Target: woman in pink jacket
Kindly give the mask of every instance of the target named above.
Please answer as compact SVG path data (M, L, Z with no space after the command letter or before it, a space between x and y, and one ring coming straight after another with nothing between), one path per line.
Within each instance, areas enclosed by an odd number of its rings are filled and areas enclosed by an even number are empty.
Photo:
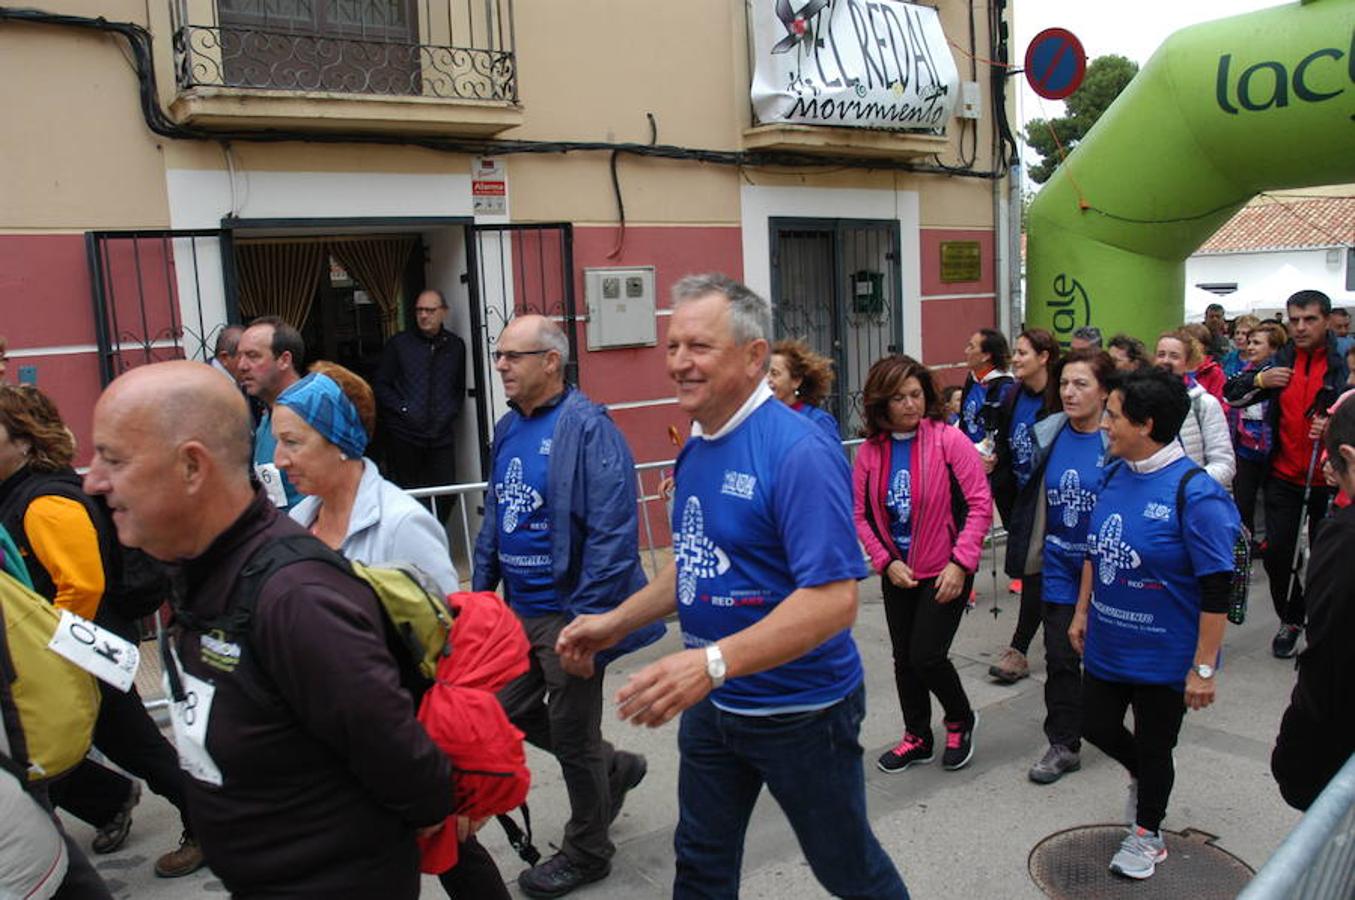
M992 520L991 492L977 450L961 431L945 423L939 395L928 369L910 357L895 355L878 360L869 371L863 393L867 440L858 453L853 471L854 513L858 537L882 579L885 613L892 643L896 684L906 730L897 746L881 755L877 763L882 772L900 772L912 764L931 762L934 757L930 694L935 694L943 709L946 740L942 763L947 770L959 769L971 761L976 716L948 656L981 556L983 539Z

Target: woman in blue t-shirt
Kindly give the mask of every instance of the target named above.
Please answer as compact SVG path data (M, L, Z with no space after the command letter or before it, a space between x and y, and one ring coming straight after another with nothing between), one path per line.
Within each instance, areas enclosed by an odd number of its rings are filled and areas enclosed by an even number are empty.
M1103 425L1114 461L1106 466L1091 520L1077 606L1069 632L1072 645L1083 654L1083 736L1128 769L1135 814L1130 830L1110 863L1111 871L1136 879L1148 878L1168 854L1160 830L1174 780L1173 751L1186 708L1203 709L1215 700L1215 666L1225 626L1233 566L1233 549L1242 528L1228 493L1187 458L1176 436L1190 411L1190 399L1180 378L1159 368L1125 376L1109 394ZM1134 731L1124 727L1125 711L1133 707Z
M1107 446L1100 425L1105 402L1115 371L1113 359L1101 350L1074 350L1063 360L1055 377L1062 408L1033 427L1033 473L1019 497L1008 525L1007 553L1008 571L1039 572L1040 592L1037 620L1044 625L1046 670L1044 730L1050 745L1042 758L1031 767L1027 776L1036 783L1049 784L1080 767L1081 711L1081 664L1068 638L1087 547L1088 528Z
M804 415L820 427L837 443L841 440L839 425L834 416L819 405L827 398L834 380L833 364L828 358L814 352L802 340L781 340L772 347L767 382L777 399Z
M1057 408L1057 380L1054 373L1060 358L1060 347L1053 335L1045 329L1033 328L1022 332L1015 341L1012 359L1012 371L1017 380L1016 388L1005 397L998 408L994 455L984 458L998 513L1009 532L1018 495L1030 480L1034 467L1033 436L1035 425ZM1038 564L1030 569L1009 554L1004 568L1021 597L1018 618L1009 646L1001 651L989 674L1000 682L1011 684L1029 675L1029 667L1026 654L1040 624L1041 580Z

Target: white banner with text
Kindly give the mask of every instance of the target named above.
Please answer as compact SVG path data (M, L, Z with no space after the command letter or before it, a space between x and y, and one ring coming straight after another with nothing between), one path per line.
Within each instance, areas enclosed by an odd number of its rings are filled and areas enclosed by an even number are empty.
M751 0L749 8L755 55L751 97L758 124L785 122L817 125L898 130L943 130L957 103L959 74L935 9L898 0Z

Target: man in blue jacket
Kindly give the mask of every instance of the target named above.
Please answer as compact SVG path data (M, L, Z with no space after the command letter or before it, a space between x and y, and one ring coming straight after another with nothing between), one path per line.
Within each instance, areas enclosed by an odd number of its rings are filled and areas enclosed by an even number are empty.
M496 424L484 520L476 542L473 589L492 590L502 581L506 600L521 619L532 646L530 670L505 688L499 697L511 719L533 744L558 757L572 809L558 854L520 875L518 885L530 897L557 897L608 875L615 848L607 835L625 796L646 774L644 757L616 750L601 737L603 667L585 679L564 673L554 647L560 631L578 614L607 612L647 583L639 562L634 463L627 444L603 408L563 381L570 346L564 333L549 319L534 315L515 318L501 333L493 357L511 408ZM663 634L662 624L636 634L621 652L653 642Z

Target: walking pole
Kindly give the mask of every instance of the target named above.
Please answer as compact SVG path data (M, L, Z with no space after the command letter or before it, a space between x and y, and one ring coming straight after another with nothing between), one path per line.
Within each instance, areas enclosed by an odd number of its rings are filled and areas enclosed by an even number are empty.
M1313 440L1313 446L1304 487L1299 528L1286 586L1285 602L1287 607L1293 597L1294 584L1299 575L1300 561L1306 551L1307 537L1307 528L1309 517L1309 504L1311 496L1312 484L1321 445L1321 437Z

